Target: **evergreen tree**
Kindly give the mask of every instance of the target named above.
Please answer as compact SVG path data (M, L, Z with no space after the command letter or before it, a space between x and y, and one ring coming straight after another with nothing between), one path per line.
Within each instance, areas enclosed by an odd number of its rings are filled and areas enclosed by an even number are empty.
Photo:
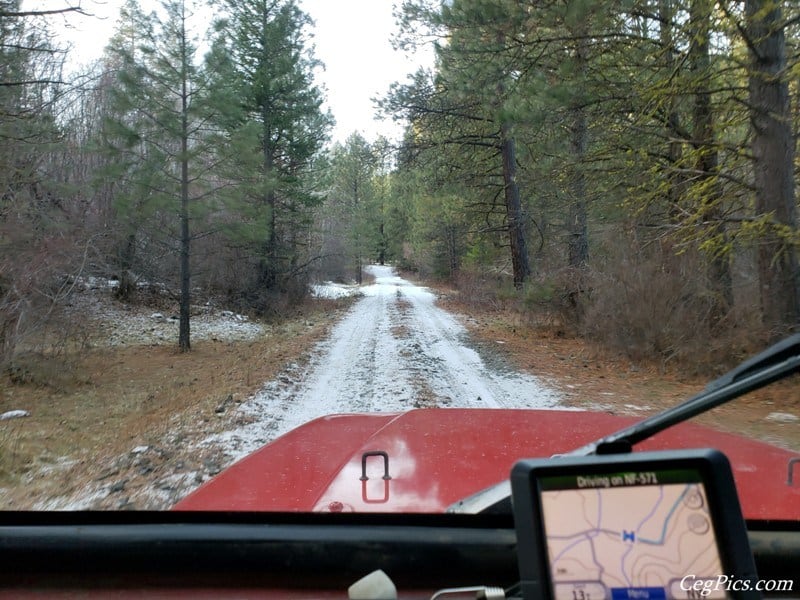
M380 259L381 249L385 244L382 231L383 217L383 194L380 168L381 162L378 152L378 146L374 147L358 133L352 133L343 144L336 144L330 151L329 168L329 181L323 212L328 247L338 246L337 250L346 256L357 283L361 284L363 266Z
M418 73L409 85L395 86L384 103L384 109L406 116L413 130L408 143L428 161L451 157L450 172L462 182L471 182L479 192L480 203L469 206L469 211L481 211L492 225L483 228L484 232L503 231L515 287L521 287L531 271L527 246L528 223L520 189L516 151L517 124L510 106L517 84L516 66L509 51L508 38L514 36L523 13L518 3L481 0L457 0L436 9L425 1L404 4L405 28L412 31L420 24L434 35L446 38L448 43L438 45L438 64L435 74ZM443 155L443 146L453 149Z
M235 100L228 104L228 111L217 121L235 152L235 159L230 166L229 176L233 184L228 196L248 217L244 226L237 229L235 235L247 245L258 260L255 294L261 289L274 289L297 269L304 237L301 232L311 226L312 208L318 199L307 190L305 177L326 138L330 117L321 111L322 94L312 81L313 70L318 64L310 55L306 34L309 19L298 7L294 0L225 0L225 12L216 25L217 33L212 58L216 65L216 87L221 98L227 90L235 90Z
M586 0L522 3L511 0L406 0L403 5L404 43L436 42L439 61L431 74L419 73L409 84L394 87L383 107L409 121L405 157L422 161L403 163L427 180L436 173L438 189L474 182L486 195L501 174L490 166L507 139L517 149L512 178L520 191L522 213L529 232L539 234L535 276L558 279L574 307L626 298L621 270L639 269L666 274L689 291L673 309L694 315L698 338L730 324L735 302L752 302L746 270L757 262L761 311L766 331L779 332L796 325L798 289L796 201L794 189L792 125L800 122L790 110L788 91L797 67L797 4L780 2L715 3L704 0L660 0L592 2ZM488 257L489 253L475 252L482 240L473 236L466 244L466 255ZM659 347L672 357L681 336ZM553 267L569 264L570 283ZM460 194L467 210L475 208L469 194ZM509 229L515 220L507 210L504 223ZM634 311L634 306L619 306L618 315ZM502 190L513 190L506 178Z
M163 0L161 11L144 15L134 2L128 2L120 29L108 49L113 62L119 65L114 102L115 115L107 122L107 137L110 151L119 157L114 175L126 177L126 186L117 190L117 207L119 214L129 225L124 267L130 267L134 247L142 243L137 237L142 226L149 223L149 243L165 244L170 252L178 257L180 300L179 347L183 352L190 349L191 222L198 223L202 214L201 200L209 195L209 184L205 177L212 144L205 125L212 115L207 101L208 81L196 65L197 45L189 24L193 15L189 0Z
M798 232L794 166L795 144L792 133L790 106L788 90L785 26L781 3L749 0L745 2L746 40L750 52L749 97L752 127L752 149L754 164L755 204L756 216L765 219L758 252L758 261L763 321L773 337L800 326L800 269L797 256Z

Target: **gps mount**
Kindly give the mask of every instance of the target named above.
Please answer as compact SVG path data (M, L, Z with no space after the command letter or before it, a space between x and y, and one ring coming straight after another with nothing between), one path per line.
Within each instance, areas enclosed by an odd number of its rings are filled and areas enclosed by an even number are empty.
M741 598L759 598L756 572L729 462L721 452L709 449L574 456L520 461L512 468L511 483L522 596L523 600L643 600Z

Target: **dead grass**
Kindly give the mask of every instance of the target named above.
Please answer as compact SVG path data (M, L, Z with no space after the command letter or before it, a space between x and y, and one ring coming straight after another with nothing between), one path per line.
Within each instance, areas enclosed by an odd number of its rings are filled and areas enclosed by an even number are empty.
M31 417L0 421L0 508L28 508L57 495L67 495L98 478L98 467L137 446L158 445L168 433L182 430L189 423L196 435L209 435L222 426L220 415L230 403L240 402L255 392L289 362L295 361L317 341L325 336L346 302L316 302L301 315L269 328L264 336L254 341L196 341L191 352L181 353L172 345L99 348L85 352L68 372L58 372L59 386L42 384L45 378L15 383L6 378L0 382L0 413L15 409L30 411ZM31 368L38 373L42 366L34 361Z

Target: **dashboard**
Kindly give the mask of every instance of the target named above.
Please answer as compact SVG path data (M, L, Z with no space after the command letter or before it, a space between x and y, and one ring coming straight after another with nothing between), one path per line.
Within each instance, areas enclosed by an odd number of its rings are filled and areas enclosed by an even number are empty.
M401 599L431 598L438 589L480 585L510 588L519 581L516 527L512 515L444 515L249 513L4 513L0 514L0 598L38 597L281 598L288 600L316 598L347 598L347 588L370 572L380 568L393 579ZM767 593L764 597L799 598L800 529L795 522L748 522L748 540L761 579L793 580L793 590Z

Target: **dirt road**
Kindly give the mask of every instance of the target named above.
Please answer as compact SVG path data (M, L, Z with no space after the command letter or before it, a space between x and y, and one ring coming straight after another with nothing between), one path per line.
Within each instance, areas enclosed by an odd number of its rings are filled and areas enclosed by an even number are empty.
M363 295L334 329L329 339L316 348L311 361L304 367L291 367L240 408L255 418L252 424L210 438L206 443L219 444L235 457L244 455L277 436L318 416L346 412L400 411L423 407L503 407L540 408L558 406L559 394L530 375L514 372L497 360L488 365L469 344L466 330L453 315L436 306L434 293L397 276L391 267L375 265L367 268L375 279L373 284L360 288Z

